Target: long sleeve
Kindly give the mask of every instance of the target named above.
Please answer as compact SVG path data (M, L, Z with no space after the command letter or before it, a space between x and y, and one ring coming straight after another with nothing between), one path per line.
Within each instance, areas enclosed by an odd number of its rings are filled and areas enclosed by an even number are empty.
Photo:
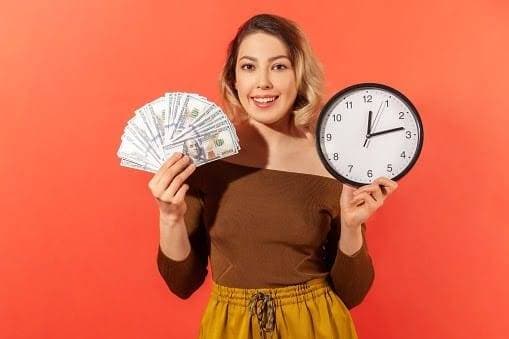
M207 267L210 250L210 243L206 229L203 222L202 212L203 210L203 200L199 191L190 185L190 187L186 194L185 200L187 205L187 210L184 217L191 247L190 253L183 261L175 261L166 256L159 245L157 257L157 264L160 273L170 290L181 299L187 299L202 285L208 272Z
M366 227L365 223L361 224L363 241L362 247L357 252L350 256L342 252L339 247L339 240L341 231L339 214L331 223L331 229L327 237L326 250L326 263L330 269L330 275L333 289L347 307L349 309L353 308L361 303L367 294L373 283L375 274L372 260L369 254L365 235Z

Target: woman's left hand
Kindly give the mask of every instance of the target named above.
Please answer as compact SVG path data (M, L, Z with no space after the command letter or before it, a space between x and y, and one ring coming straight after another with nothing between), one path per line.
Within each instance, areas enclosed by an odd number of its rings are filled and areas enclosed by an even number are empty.
M356 189L356 188L343 184L340 201L341 209L341 219L345 226L352 229L355 229L365 222L379 207L383 205L385 199L397 189L398 185L396 182L385 177L380 177L375 179L372 184L362 186Z

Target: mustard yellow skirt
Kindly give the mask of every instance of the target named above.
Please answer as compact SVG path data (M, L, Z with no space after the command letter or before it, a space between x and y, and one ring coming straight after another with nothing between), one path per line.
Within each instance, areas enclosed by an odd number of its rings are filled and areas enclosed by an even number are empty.
M332 289L325 278L317 278L304 283L278 288L246 289L229 287L220 285L213 281L211 296L205 310L200 326L199 338L214 339L289 338L295 339L302 338L308 339L319 338L331 339L336 338L347 339L358 338L354 324L348 309Z

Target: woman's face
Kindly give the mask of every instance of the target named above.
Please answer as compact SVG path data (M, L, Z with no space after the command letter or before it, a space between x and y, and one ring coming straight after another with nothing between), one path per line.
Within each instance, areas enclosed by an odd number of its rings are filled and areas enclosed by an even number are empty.
M297 93L296 82L294 70L288 55L286 46L277 38L265 33L254 33L245 37L240 46L236 66L236 87L240 101L246 112L251 118L265 124L269 124L279 121L288 114L294 103ZM268 102L265 101L276 99Z

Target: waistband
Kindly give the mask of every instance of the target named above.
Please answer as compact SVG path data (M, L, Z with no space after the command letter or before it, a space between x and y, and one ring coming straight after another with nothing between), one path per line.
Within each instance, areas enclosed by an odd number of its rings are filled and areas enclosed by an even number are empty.
M259 323L260 336L264 338L264 333L274 331L276 306L297 303L327 293L331 288L327 281L326 277L320 277L298 284L275 288L237 288L224 286L212 281L212 289L211 296L215 299L230 304L234 304L248 307L250 312L251 316L255 315Z
M272 288L239 288L224 286L212 281L212 287L211 296L215 297L217 300L243 306L249 306L250 302L257 296L270 296L273 300L275 305L293 304L325 293L330 287L326 277L320 277L301 283L282 287Z

